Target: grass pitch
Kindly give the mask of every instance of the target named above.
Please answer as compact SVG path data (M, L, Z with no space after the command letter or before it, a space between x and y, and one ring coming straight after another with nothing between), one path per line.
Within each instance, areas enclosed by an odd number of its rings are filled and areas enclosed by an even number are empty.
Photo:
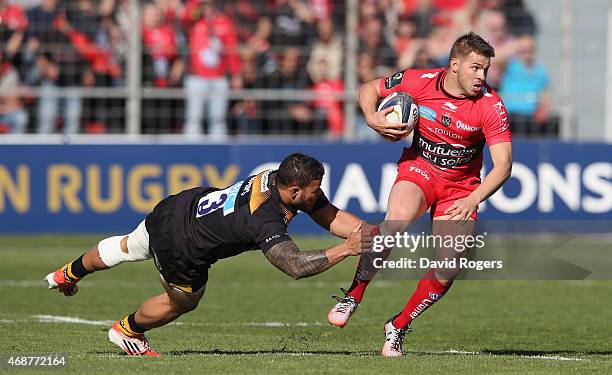
M102 237L68 236L0 237L0 356L62 354L68 357L68 369L21 369L19 373L41 372L46 374L68 370L72 373L130 374L135 373L257 373L270 374L445 373L612 373L612 281L457 281L447 296L417 320L405 342L406 356L398 359L383 359L378 355L384 339L382 326L390 316L400 310L414 289L417 281L376 280L370 287L363 304L346 328L338 329L327 325L326 314L334 302L330 296L349 284L354 271L355 259L349 259L321 275L295 282L270 265L258 251L221 261L212 268L206 293L198 309L180 318L176 323L147 333L152 346L162 354L162 358L137 358L125 356L107 340L107 331L111 322L137 309L141 301L162 291L153 262L122 265L112 270L88 276L82 283L79 295L69 298L45 289L41 280L45 274L84 252ZM327 238L298 238L301 248L322 248L335 242ZM8 368L0 364L0 373Z

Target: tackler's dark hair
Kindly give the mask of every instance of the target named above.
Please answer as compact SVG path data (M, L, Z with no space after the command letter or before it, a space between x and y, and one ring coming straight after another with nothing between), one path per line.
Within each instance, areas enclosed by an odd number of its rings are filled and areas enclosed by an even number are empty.
M308 186L312 181L321 180L325 172L322 163L316 159L308 155L301 153L293 153L285 158L279 166L277 174L277 183L281 186L289 186L295 184L302 188Z

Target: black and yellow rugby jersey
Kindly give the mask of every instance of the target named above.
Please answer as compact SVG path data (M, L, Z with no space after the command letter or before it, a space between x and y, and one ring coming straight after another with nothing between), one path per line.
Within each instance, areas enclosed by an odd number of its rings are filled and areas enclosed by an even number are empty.
M260 248L266 250L276 244L290 239L286 229L289 223L297 213L296 209L283 203L276 185L276 171L268 170L243 180L223 189L200 187L194 188L169 197L158 204L145 221L150 237L150 245L156 251L170 251L191 265L213 264L219 259L234 256L246 251ZM322 191L311 213L325 207L329 202Z

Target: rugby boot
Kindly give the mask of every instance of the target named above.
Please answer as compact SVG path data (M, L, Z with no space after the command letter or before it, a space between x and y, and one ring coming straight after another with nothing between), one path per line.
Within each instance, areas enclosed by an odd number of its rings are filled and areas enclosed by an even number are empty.
M382 357L399 357L403 355L403 342L406 334L412 331L411 327L409 326L405 329L393 327L393 322L395 316L386 323L384 327L386 340L383 346L381 353Z
M44 280L47 284L49 289L57 289L66 296L73 296L78 292L78 288L77 284L80 279L69 275L68 264L45 276Z
M109 341L114 344L125 352L130 356L147 356L158 357L161 355L150 347L149 343L144 334L138 334L129 336L124 333L120 327L121 321L116 321L108 332Z
M348 295L347 291L341 288L341 291L344 293L344 297L334 296L331 297L335 299L339 302L328 312L328 320L330 324L341 328L345 326L348 322L352 314L355 312L359 305L356 301L354 297Z

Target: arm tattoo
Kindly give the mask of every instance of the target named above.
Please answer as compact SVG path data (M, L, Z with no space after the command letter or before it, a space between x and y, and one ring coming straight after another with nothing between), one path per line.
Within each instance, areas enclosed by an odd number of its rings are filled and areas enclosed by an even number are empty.
M302 252L293 241L284 241L271 247L270 249L263 251L265 256L272 264L285 273L295 279L298 279L315 275L325 271L329 266L329 260L325 254L325 250L309 251Z

